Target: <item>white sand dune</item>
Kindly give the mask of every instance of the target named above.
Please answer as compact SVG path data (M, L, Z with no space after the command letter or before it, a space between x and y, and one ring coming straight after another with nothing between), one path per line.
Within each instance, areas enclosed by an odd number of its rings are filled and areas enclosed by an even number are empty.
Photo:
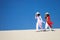
M60 29L56 29L55 31L51 31L41 32L37 32L34 30L16 30L4 31L0 31L0 40L60 40Z

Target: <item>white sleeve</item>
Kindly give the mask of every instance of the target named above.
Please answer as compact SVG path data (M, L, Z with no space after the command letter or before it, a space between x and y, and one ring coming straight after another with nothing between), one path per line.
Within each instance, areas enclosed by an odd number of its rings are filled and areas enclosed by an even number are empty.
M35 18L36 20L36 15Z
M39 17L42 22L42 19L40 15Z
M40 15L40 18L41 22L45 23L42 19Z

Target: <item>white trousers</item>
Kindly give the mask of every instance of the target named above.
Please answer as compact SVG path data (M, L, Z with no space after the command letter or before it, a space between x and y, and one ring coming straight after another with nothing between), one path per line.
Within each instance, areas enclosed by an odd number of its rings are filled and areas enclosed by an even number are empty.
M42 23L37 22L36 25L36 31L38 31L39 27L42 29Z
M45 28L46 31L49 26L49 30L52 30L52 27L51 29L47 22L46 21Z

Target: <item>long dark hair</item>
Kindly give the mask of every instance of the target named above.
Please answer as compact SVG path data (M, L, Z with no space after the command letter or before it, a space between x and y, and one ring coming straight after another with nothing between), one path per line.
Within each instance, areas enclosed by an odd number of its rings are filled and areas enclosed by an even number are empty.
M41 14L37 14L35 15L39 17L40 15Z
M40 14L37 14L37 16L40 16Z
M51 16L49 14L45 14L45 19L49 16Z

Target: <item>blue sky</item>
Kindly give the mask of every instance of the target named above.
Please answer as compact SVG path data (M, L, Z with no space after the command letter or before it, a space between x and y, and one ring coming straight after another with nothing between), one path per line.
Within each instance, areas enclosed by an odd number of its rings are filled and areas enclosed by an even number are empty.
M0 30L15 30L28 29L35 29L35 27L36 21L34 17L35 17L35 13L38 11L39 11L44 21L45 21L44 15L45 17L45 12L49 12L51 17L51 21L55 24L53 24L53 28L60 28L60 17L59 19L60 13L60 0L0 0ZM45 23L44 25L43 23L43 29L44 27Z

